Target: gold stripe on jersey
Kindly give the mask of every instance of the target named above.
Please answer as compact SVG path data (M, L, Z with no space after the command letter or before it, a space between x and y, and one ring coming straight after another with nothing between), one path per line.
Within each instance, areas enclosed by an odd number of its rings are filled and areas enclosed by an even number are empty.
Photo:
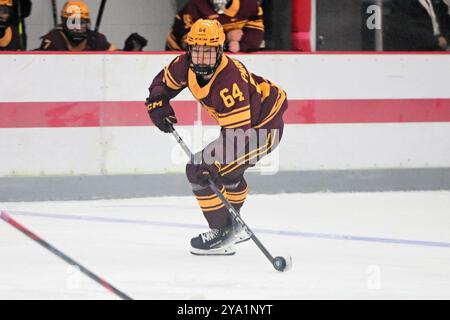
M11 43L12 39L12 31L11 27L8 27L5 31L4 37L0 38L0 47L4 47L8 46Z
M262 7L260 6L258 6L258 11L257 15L260 17L262 17L264 12L263 11Z
M220 124L221 121L220 116L215 110L214 108L210 107L209 108L206 104L202 103L202 106L205 108L209 115L213 117L218 124ZM243 120L243 121L227 125L226 128L232 129L247 125L251 124L251 119L247 119L249 120ZM233 111L236 113L243 108Z
M257 20L252 20L247 23L251 24L264 26L263 25L263 19L255 19Z
M190 90L194 96L197 100L201 100L208 96L212 85L217 77L221 72L224 68L225 69L228 64L228 58L224 55L223 54L222 60L219 66L211 79L208 83L208 84L203 87L200 86L197 81L195 73L189 68L188 75L188 86Z
M234 171L242 165L251 160L265 153L269 150L270 150L273 144L274 140L271 140L270 136L272 135L269 133L267 138L266 143L264 146L252 151L247 154L236 163L225 171L220 173L223 177L224 176Z
M263 28L257 27L246 25L245 28L258 30L261 31L265 31L265 29Z
M170 33L166 39L166 40L168 47L169 47L174 50L179 50L181 51L182 49L178 44L176 41L174 36L173 33Z
M164 69L164 74L163 81L170 89L175 90L179 90L184 87L176 81L171 74L169 70L169 66L166 66Z
M261 96L266 93L263 92L263 88L259 85L261 84L256 83L256 82L253 77L251 73L249 74L250 76L250 82L256 89L258 94L260 94ZM261 99L261 103L263 101L262 97Z
M272 120L277 114L281 108L286 99L286 95L284 91L279 88L278 89L278 96L276 101L269 114L261 123L254 127L256 128L260 128Z
M218 114L213 107L210 107L205 104L202 101L202 107L204 107L210 116L212 116L218 123Z
M225 128L230 129L234 129L249 125L251 124L251 120L244 120L246 121L239 122L232 124L226 126Z
M226 170L238 162L242 161L246 157L258 152L258 151L262 150L268 146L271 134L269 132L266 142L266 144L253 150L237 159L223 167L218 171L222 174L220 175L224 175L222 172Z
M239 126L245 125L240 123L250 123L251 119L251 116L250 105L249 105L242 108L240 108L226 114L218 114L218 122L221 127L229 128L233 128L235 125L240 124Z
M266 154L271 150L275 143L276 132L275 132L272 139L270 137L271 134L269 133L267 141L265 146L268 146L265 148L260 149L260 151L253 155L246 158L243 162L239 163L239 162L233 167L227 171L220 174L223 176L232 172L239 168L241 165L247 163L245 162L250 162L250 160L254 159L264 154Z
M225 118L232 115L246 111L250 109L250 105L248 105L243 107L242 107L231 111L227 113L222 113L218 114L218 117L221 118Z
M258 29L264 31L264 27L263 20L262 20L258 19L260 20L250 21L244 26L247 28L251 28Z
M223 24L224 32L226 33L232 30L239 29L243 29L246 25L248 22L248 20L240 20L235 22Z
M261 90L261 102L263 102L267 99L266 98L270 96L271 86L270 84L266 82L263 82L259 84L259 86Z
M227 9L224 10L224 14L230 17L235 17L239 11L240 7L240 0L232 0L232 2L231 6Z
M220 118L219 116L218 122L219 120L219 125L226 128L235 124L243 122L250 121L251 115L250 109L247 110L224 118Z
M253 29L261 31L265 31L265 29L263 28L253 26L249 25L246 25L245 28Z

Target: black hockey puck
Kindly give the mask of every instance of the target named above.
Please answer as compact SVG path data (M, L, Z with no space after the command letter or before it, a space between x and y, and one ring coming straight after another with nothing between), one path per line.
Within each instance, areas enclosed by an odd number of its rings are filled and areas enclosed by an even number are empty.
M279 256L279 257L274 258L273 265L276 270L281 272L285 271L287 264L286 260L284 258Z

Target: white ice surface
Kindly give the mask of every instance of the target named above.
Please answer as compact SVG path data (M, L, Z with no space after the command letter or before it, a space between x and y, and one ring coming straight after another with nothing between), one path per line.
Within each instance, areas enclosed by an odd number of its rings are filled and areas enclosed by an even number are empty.
M178 197L73 202L1 203L0 209L5 210L16 220L83 265L135 299L404 299L450 299L450 192L391 193L250 195L242 211L244 219L255 232L273 255L291 255L293 259L293 270L279 274L251 241L237 246L237 255L227 257L197 257L189 254L189 239L206 229L206 224L193 197ZM0 220L0 299L115 299L116 297L4 222ZM279 234L279 230L292 233Z

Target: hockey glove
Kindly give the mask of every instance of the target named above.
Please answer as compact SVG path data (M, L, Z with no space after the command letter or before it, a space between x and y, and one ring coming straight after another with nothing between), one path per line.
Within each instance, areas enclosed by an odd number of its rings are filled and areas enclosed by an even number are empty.
M158 97L154 98L147 98L145 105L146 105L149 115L154 125L158 127L163 132L167 133L171 132L172 124L176 124L177 122L173 108L170 106L169 102L166 98L162 97Z
M220 167L220 163L217 162L213 164L208 164L204 163L200 164L196 164L188 163L186 167L186 171L187 177L190 183L199 185L203 187L208 186L208 179L210 179L214 182L217 182L220 178L220 172L219 174Z
M124 45L123 51L142 51L145 46L147 46L148 42L147 39L146 39L137 33L133 33L126 39L125 43L125 47Z

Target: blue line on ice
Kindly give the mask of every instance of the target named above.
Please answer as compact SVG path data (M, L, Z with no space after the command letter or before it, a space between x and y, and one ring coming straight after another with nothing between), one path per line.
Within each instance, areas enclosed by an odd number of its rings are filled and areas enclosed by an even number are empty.
M268 234L294 237L313 238L335 240L360 241L377 243L409 245L418 246L431 247L450 248L450 243L446 242L425 241L419 240L399 239L372 237L332 234L280 230L260 229L251 229L257 234ZM45 218L67 220L74 220L100 222L113 223L120 223L155 226L194 229L204 229L206 225L194 224L178 223L143 220L124 219L74 215L66 215L39 213L12 211L8 211L9 214L19 216L23 216Z

